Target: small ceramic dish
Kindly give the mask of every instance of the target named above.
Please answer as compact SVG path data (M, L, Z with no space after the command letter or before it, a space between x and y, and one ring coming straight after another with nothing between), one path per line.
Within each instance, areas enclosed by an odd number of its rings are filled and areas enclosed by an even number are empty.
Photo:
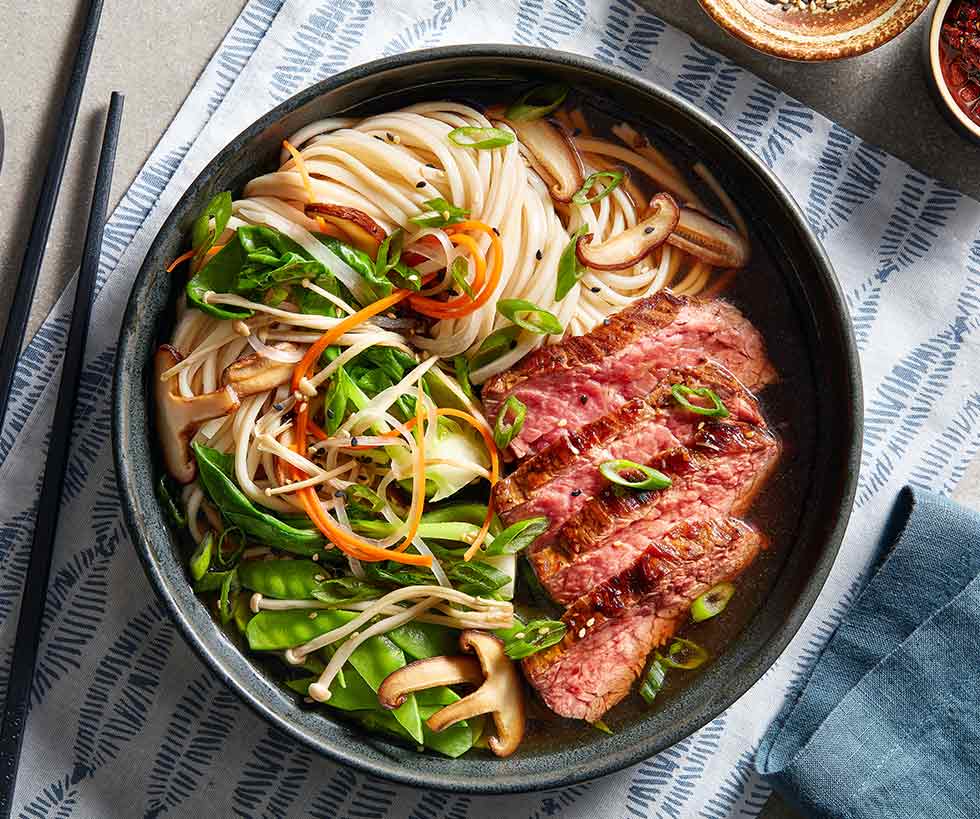
M960 69L961 62L947 45L941 42L942 25L950 14L951 8L961 0L939 0L934 10L930 26L925 30L924 51L928 76L941 109L950 121L962 134L975 141L980 142L980 101L980 83L966 76L966 71Z
M699 0L705 11L725 30L758 50L786 59L805 61L825 61L860 55L879 47L907 29L929 4L929 0Z

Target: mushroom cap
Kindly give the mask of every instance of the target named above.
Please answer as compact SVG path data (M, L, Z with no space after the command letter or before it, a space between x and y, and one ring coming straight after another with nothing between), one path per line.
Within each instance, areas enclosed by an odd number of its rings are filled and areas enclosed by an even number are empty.
M702 212L689 206L681 208L677 225L667 240L669 244L677 247L716 267L741 268L747 266L751 253L749 242L737 232Z
M584 168L581 158L572 141L562 126L557 122L546 119L516 121L504 120L512 129L525 149L530 153L536 167L544 173L540 174L553 182L550 188L551 197L559 202L568 203L584 183Z
M395 709L404 703L408 695L417 691L440 686L447 686L466 683L479 687L484 681L484 675L479 659L469 656L460 655L456 656L437 656L415 661L389 674L382 682L377 691L379 702L387 709Z
M289 381L296 365L292 362L277 361L255 352L235 361L225 369L222 378L224 384L233 387L239 397L247 396L279 387ZM281 342L272 346L285 352L294 352L299 348L288 342Z
M658 193L651 200L645 217L635 225L613 236L603 243L592 244L593 234L582 235L576 244L576 255L581 263L591 268L601 270L618 270L628 268L636 264L670 237L678 222L680 210L672 197L666 193Z
M172 392L173 377L163 380L162 375L181 360L180 353L171 345L161 345L154 356L156 413L157 429L165 467L170 475L181 484L190 483L196 475L196 462L189 448L190 439L199 425L205 421L226 415L238 409L240 403L234 388L227 386L220 390L191 398L185 398Z
M305 206L305 213L309 216L321 216L329 223L338 228L351 244L375 258L381 244L387 236L386 232L374 219L364 212L354 208L335 204L311 203Z

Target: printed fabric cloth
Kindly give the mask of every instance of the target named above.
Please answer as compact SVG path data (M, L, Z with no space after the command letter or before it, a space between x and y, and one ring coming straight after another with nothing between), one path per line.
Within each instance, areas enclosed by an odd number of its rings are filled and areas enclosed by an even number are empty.
M980 445L980 360L977 337L980 318L980 204L909 168L660 20L632 0L250 0L108 224L27 735L14 814L31 817L243 816L406 817L721 817L757 815L771 791L751 766L760 738L788 694L806 673L861 586L892 500L904 484L949 494ZM130 285L158 228L185 188L227 141L263 113L301 89L347 67L386 55L434 45L477 41L533 44L582 53L661 83L720 120L785 181L830 253L849 300L862 356L867 409L865 451L854 516L835 569L808 621L775 666L736 704L695 735L631 769L589 784L529 795L487 798L433 794L381 782L326 760L271 727L240 703L185 645L143 575L123 524L110 453L110 397L115 344ZM8 667L51 414L71 303L63 296L21 357L12 404L0 443L0 667Z
M980 666L976 661L980 645L980 516L935 493L907 488L900 495L883 540L883 560L829 642L797 699L791 700L764 736L756 759L759 770L772 775L777 790L810 817L861 819L972 819L980 814Z

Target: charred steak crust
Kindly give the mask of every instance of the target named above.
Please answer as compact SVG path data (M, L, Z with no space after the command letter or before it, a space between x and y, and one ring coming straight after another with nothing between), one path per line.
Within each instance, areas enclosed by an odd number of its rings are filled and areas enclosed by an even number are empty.
M760 388L775 378L761 335L737 308L723 301L683 298L664 291L636 302L612 316L583 337L567 337L559 343L537 350L511 369L486 381L481 395L487 416L493 422L508 396L515 395L529 409L521 432L511 443L505 456L518 458L543 450L564 434L584 426L629 401L649 393L670 370L715 361L723 365L749 389Z
M524 673L551 709L560 715L594 721L625 696L642 670L649 652L669 640L685 619L694 600L716 584L733 580L750 564L765 545L763 536L749 525L732 517L680 523L642 554L633 564L574 602L561 618L568 628L561 642L524 660Z
M618 571L646 546L645 532L657 538L662 530L681 520L743 513L777 462L780 444L765 428L741 422L705 421L700 423L691 448L675 448L655 458L650 464L669 475L675 480L671 487L662 491L636 492L610 486L588 501L543 544L532 548L529 558L539 579L552 597L560 602L568 602Z
M680 308L688 301L665 290L636 302L610 317L586 335L568 337L558 344L541 347L510 369L488 380L483 388L484 402L487 395L505 396L526 379L559 371L571 369L598 361L609 355L610 351L626 345L635 338L667 326L675 319Z
M524 460L510 476L496 484L493 490L494 509L507 523L511 523L510 512L531 501L537 492L570 469L594 467L593 453L614 441L626 437L640 425L660 424L665 427L663 440L675 439L676 443L687 444L700 417L681 409L671 393L672 385L679 384L694 388L708 387L716 392L735 418L760 425L764 423L757 399L728 371L716 363L709 362L699 366L672 370L650 394L630 401L578 430L566 433L548 448ZM649 465L654 453L633 452L631 459Z

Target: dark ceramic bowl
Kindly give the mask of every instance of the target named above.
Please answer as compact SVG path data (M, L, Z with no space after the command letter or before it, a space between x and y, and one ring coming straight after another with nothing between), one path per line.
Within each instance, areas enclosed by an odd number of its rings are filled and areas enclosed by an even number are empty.
M456 791L494 793L533 790L573 783L617 771L678 742L720 714L762 676L795 634L813 604L833 564L850 511L859 459L862 406L858 359L840 290L828 259L789 194L764 165L720 125L669 92L632 75L578 56L538 49L501 46L468 46L426 50L375 62L347 71L291 98L236 137L192 183L153 242L132 291L119 342L114 399L115 457L119 486L132 536L149 578L193 649L251 706L273 724L325 755L368 772L411 785ZM766 409L783 432L788 451L756 518L774 542L744 594L740 612L724 618L737 626L716 647L716 660L652 711L627 710L614 718L614 737L587 728L561 731L560 741L546 738L525 744L513 757L502 760L478 753L456 760L416 753L307 708L236 647L190 590L179 542L167 524L153 490L158 471L149 393L154 345L169 332L178 281L163 270L180 251L190 222L214 193L226 189L239 192L250 176L276 167L281 139L314 119L343 112L367 113L444 95L512 97L514 84L530 81L561 81L591 94L606 107L628 113L631 120L654 128L690 162L696 154L716 172L750 217L759 260L730 295L765 333L783 382L765 393Z

